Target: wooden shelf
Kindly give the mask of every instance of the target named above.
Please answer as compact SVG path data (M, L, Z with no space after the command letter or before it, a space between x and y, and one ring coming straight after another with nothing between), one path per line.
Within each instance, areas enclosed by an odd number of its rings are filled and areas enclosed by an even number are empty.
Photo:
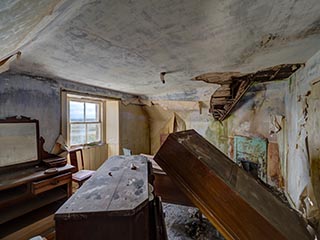
M13 205L16 200L20 200L22 198L27 198L29 194L29 190L27 185L22 185L17 187L1 191L0 204L0 206L7 207L5 206Z
M0 224L2 224L32 211L64 198L67 198L67 191L64 190L60 188L56 188L43 194L39 194L37 198L31 199L29 200L31 201L26 201L19 204L13 205L15 206L5 208L1 211L0 220Z
M57 201L36 210L32 212L26 214L15 219L0 225L0 239L17 239L15 238L10 238L13 234L19 231L30 226L36 222L41 221L41 220L46 218L49 216L54 214L65 201L65 199L64 199ZM52 226L48 226L49 229Z

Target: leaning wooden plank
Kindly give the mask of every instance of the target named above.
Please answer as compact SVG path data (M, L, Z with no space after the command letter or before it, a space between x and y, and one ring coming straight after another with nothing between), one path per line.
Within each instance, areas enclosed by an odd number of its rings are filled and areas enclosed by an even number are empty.
M312 239L306 228L306 225L303 220L295 211L291 209L279 200L263 186L238 166L224 154L198 134L193 130L170 134L156 155L155 160L190 199L206 216L217 229L223 234L226 239L267 240L275 240L280 239L297 240Z

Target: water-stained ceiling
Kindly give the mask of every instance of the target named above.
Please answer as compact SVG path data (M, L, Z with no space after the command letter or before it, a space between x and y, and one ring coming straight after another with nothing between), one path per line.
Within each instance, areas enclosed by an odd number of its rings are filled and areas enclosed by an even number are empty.
M320 3L316 0L268 0L251 1L247 0L182 0L178 1L164 0L139 0L135 1L113 0L44 0L40 1L26 0L2 0L0 4L0 60L21 49L22 55L12 66L14 70L42 76L57 77L126 92L158 98L195 100L210 96L217 86L203 82L193 81L192 77L209 72L237 72L246 73L260 70L267 67L288 63L303 63L320 49ZM167 72L164 85L160 79L160 72Z

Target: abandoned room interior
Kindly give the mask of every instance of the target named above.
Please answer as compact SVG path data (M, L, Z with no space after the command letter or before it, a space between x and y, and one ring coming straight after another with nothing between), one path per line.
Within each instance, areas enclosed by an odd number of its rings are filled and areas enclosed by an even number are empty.
M0 0L0 239L115 239L141 240L238 239L244 240L281 239L319 239L320 227L320 6L319 0L248 1L234 0L128 1L106 0Z

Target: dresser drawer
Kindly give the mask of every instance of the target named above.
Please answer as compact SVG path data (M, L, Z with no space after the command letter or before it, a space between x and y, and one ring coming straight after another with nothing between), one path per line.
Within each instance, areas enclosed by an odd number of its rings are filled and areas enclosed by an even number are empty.
M71 173L68 173L64 174L40 181L34 182L32 182L31 186L31 190L32 194L36 195L49 190L66 184L71 183L72 179L71 177L72 175Z

